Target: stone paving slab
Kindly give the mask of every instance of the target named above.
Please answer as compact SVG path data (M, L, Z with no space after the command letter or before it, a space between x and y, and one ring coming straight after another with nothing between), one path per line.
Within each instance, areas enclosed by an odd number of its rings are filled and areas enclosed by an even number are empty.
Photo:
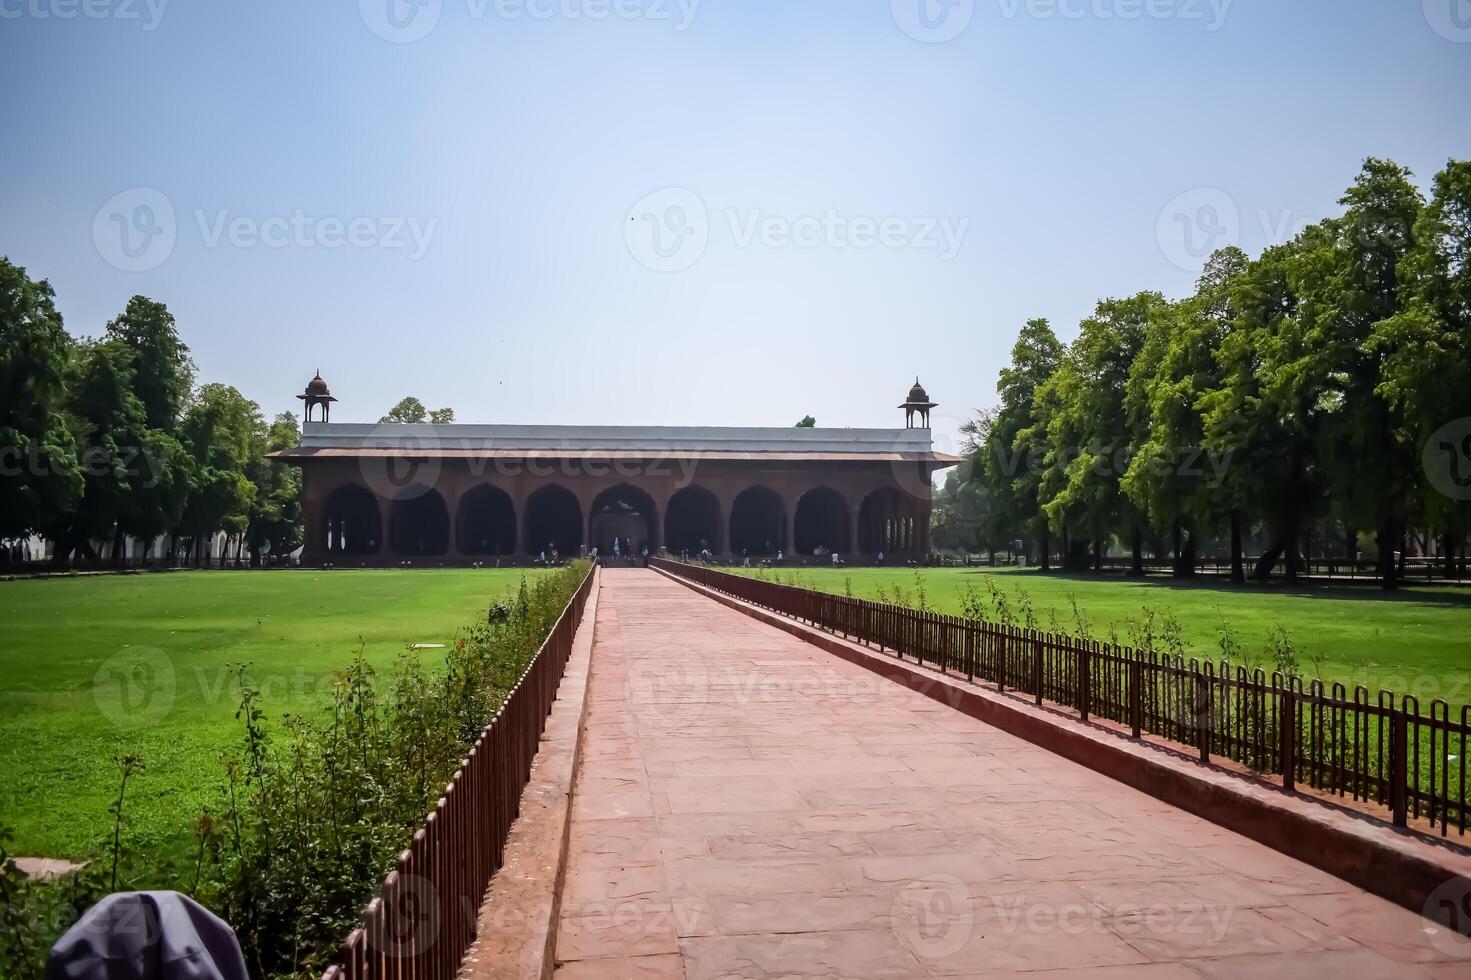
M583 978L958 978L1010 976L1163 980L1238 977L1471 978L1471 944L1411 912L901 687L646 570L608 570L602 575L588 712L556 951L558 978Z

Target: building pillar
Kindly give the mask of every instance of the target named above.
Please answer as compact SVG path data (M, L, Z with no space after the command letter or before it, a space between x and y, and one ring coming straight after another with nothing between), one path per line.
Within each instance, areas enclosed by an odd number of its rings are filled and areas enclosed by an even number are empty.
M523 554L523 541L524 499L518 500L515 494L510 494L513 518L513 532L512 545L510 554L514 557Z
M847 549L850 554L859 554L859 517L861 506L861 502L856 506L850 506L848 515L849 535Z
M444 557L450 559L463 557L458 533L459 529L459 511L463 496L463 487L456 483L452 483L447 487L439 492L445 505L448 522L448 535Z
M786 541L778 543L778 547L783 549L789 556L797 554L796 547L795 524L797 507L796 502L783 499L785 526L783 531Z
M301 564L320 564L327 560L327 530L325 522L325 496L320 492L318 481L312 479L309 467L302 467L302 497L303 539Z
M380 493L377 498L380 520L378 556L386 558L398 557L392 545L391 523L392 509L395 501L388 495Z

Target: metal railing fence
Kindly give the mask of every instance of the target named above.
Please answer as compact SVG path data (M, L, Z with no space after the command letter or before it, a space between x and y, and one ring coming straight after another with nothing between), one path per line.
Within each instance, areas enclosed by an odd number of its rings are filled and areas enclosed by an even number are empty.
M1466 751L1471 730L1471 707L1462 706L1453 718L1448 703L1436 698L1425 711L1416 697L1315 680L1217 661L1189 659L1061 634L1021 628L785 585L693 564L651 558L650 565L709 588L947 673L995 685L998 690L1073 709L1083 721L1098 717L1128 728L1135 739L1150 734L1194 749L1203 762L1219 756L1261 773L1277 775L1287 791L1302 785L1330 795L1383 806L1396 826L1406 826L1412 817L1464 836L1468 827Z
M452 980L474 935L476 912L494 873L502 866L507 836L520 811L521 796L573 647L573 642L597 572L591 567L538 651L490 723L486 726L430 814L385 880L380 894L367 905L361 926L348 935L341 963L328 968L323 980Z

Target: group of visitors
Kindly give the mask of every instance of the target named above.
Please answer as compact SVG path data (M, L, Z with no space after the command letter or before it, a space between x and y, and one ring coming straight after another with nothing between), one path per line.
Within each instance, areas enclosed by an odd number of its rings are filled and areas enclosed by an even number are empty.
M29 540L23 540L16 545L9 542L0 542L0 565L8 565L13 562L28 563L32 561L32 555Z
M631 561L637 560L646 563L649 553L647 545L640 546L630 537L614 536L610 550L611 560L615 563L622 562L625 558ZM600 555L600 549L594 545L588 552L590 558L597 562Z

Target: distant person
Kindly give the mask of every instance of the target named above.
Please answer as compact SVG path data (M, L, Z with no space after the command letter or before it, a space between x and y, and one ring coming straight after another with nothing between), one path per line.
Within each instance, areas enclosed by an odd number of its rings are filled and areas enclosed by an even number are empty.
M778 549L776 556L776 561L780 562L784 561L784 553L782 549Z
M883 550L880 550L877 554L877 563L882 564L885 559L885 554Z
M540 554L539 560L541 564L545 565L547 562L547 554L544 549Z

